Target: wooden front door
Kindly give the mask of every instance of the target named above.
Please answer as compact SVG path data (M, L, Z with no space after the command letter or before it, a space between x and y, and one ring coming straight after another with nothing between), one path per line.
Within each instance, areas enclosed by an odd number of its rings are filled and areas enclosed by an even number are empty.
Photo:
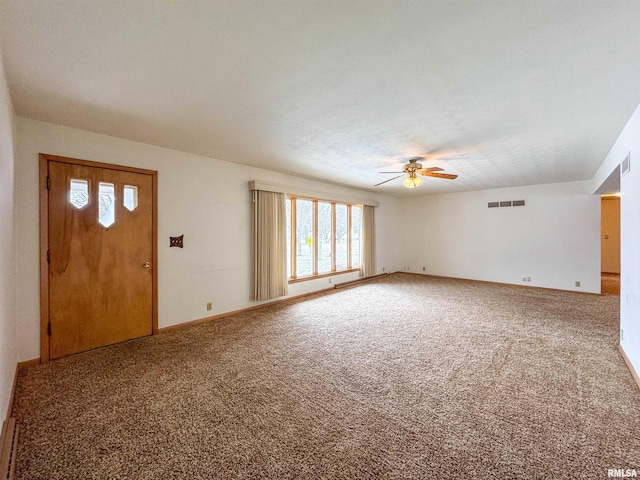
M48 345L48 358L52 359L135 338L152 334L154 330L154 273L154 197L155 180L154 172L143 173L122 167L44 156L46 161L47 177L47 215L48 319L47 327Z

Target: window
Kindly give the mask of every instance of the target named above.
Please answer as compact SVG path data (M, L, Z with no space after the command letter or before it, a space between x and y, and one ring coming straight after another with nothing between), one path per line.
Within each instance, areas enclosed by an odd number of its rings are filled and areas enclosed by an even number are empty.
M115 191L113 183L100 182L99 185L98 197L99 203L99 223L108 228L110 226L115 222Z
M351 211L351 253L352 266L353 268L360 267L361 263L361 229L362 209L358 206L352 206Z
M291 227L292 229L290 218L291 220L291 199L287 198L286 201L286 220L287 218L286 227L287 261L287 276L288 278L292 277L292 265L290 251L291 253Z
M318 273L326 273L332 271L332 245L333 241L332 230L332 204L325 202L318 202L318 223L317 241L318 249Z
M337 204L336 207L336 270L343 270L348 268L348 263L347 259L348 255L348 232L347 209L347 205Z
M314 221L313 214L313 209L314 203L309 200L298 200L295 202L296 228L295 242L296 248L296 276L305 276L314 274L314 263L313 252L314 238L313 225Z
M89 185L87 180L75 179L71 179L70 184L69 201L75 208L80 209L87 205L89 200Z
M287 200L287 269L290 280L305 279L358 269L360 265L360 237L362 210L361 205L356 205L289 196Z
M124 199L123 204L128 211L133 211L137 208L138 204L138 187L130 185L124 185Z

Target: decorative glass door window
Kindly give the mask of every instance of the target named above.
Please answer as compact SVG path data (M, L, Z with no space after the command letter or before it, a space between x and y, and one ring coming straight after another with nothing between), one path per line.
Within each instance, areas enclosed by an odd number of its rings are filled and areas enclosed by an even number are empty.
M134 211L138 205L138 186L126 185L124 187L124 198L123 203L125 208L126 208L130 211Z
M70 182L69 201L75 208L80 209L87 205L89 201L89 185L88 180L75 179L71 179Z
M107 228L115 223L116 198L115 191L115 186L113 183L101 182L98 185L98 208L99 206L98 220L100 224ZM89 181L84 179L70 179L69 201L76 209L81 209L89 203ZM138 186L130 185L124 185L123 190L123 206L130 211L134 211L138 206Z
M115 189L113 183L99 182L99 221L103 226L107 228L115 223Z

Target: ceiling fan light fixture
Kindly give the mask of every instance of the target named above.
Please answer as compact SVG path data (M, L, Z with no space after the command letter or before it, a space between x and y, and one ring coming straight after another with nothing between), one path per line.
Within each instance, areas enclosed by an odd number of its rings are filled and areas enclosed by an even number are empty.
M423 157L415 157L408 159L410 161L402 167L402 171L384 171L378 173L391 174L400 174L396 176L383 181L374 185L374 187L377 187L397 179L403 176L403 174L407 174L409 176L402 182L406 188L416 188L423 184L423 180L420 178L421 176L432 177L443 179L453 180L457 178L457 175L444 172L444 169L440 167L434 167L422 168L422 164L417 162Z
M414 188L419 186L423 184L423 180L418 177L412 176L410 176L404 180L403 183L406 188Z

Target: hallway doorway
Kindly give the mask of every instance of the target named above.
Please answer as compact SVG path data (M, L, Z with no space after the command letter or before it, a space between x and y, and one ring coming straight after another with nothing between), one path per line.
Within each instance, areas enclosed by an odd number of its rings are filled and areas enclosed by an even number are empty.
M601 293L608 295L620 295L620 198L619 194L601 195Z
M601 295L620 295L620 274L610 273L601 273Z

